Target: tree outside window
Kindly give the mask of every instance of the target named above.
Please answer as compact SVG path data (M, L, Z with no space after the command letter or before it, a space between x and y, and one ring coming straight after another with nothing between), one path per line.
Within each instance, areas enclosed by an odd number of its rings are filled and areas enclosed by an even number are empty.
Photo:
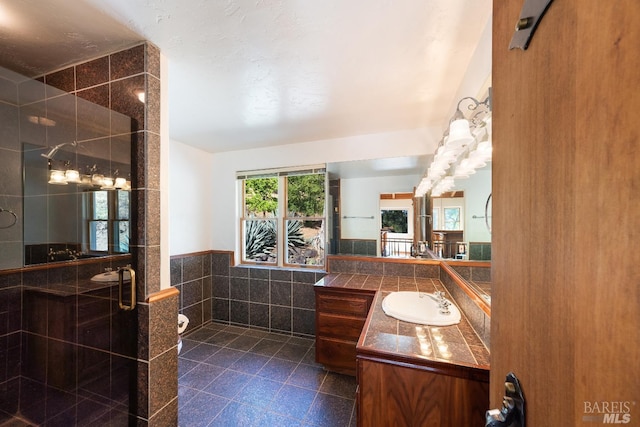
M241 222L243 241L243 261L260 263L290 265L313 265L320 266L324 264L324 231L325 177L324 173L288 174L284 173L277 176L250 177L243 179L243 216ZM283 254L283 260L279 263L279 254ZM279 214L280 210L287 212L284 216Z
M444 230L460 230L461 228L460 207L443 207L444 215Z
M130 192L122 190L100 190L98 191L89 191L84 193L88 203L88 210L89 214L88 223L89 232L87 245L91 252L117 253L129 253Z
M286 176L287 200L287 264L318 265L324 265L324 243L325 239L324 226L325 186L325 173L320 174Z
M392 233L408 233L408 210L394 209L390 210L381 210L381 223L382 229L388 231Z

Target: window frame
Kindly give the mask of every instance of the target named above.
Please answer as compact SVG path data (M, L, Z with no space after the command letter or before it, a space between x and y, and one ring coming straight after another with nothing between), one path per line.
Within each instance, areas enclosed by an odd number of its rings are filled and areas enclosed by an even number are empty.
M84 246L86 246L86 253L104 255L129 253L131 250L123 252L115 249L120 247L120 239L115 237L115 232L119 230L118 224L125 222L129 224L128 229L129 239L131 235L131 199L130 192L124 190L117 189L113 190L95 190L87 191L83 193L86 197L86 209L87 217L86 217ZM106 223L107 243L107 250L102 250L91 249L95 246L92 237L92 223L102 222ZM96 218L95 205L95 199L97 194L103 192L107 195L107 219ZM119 204L118 195L120 191L129 194L129 206L127 218L120 218L119 211ZM127 247L130 248L130 241Z
M251 265L260 265L272 267L310 269L323 269L326 265L326 232L322 238L323 251L321 264L310 264L290 263L288 257L288 244L287 221L322 221L322 226L326 230L327 219L326 214L327 210L328 178L325 165L317 165L300 167L237 172L236 177L240 181L239 190L239 241L238 247L240 252L239 256L240 264ZM289 216L288 205L288 182L287 177L301 175L310 175L313 174L324 174L324 179L323 192L324 190L323 216L301 217ZM278 206L274 217L255 218L247 216L246 203L246 180L258 178L268 178L271 177L278 177ZM245 227L246 221L269 221L276 221L276 240L275 261L262 261L246 259L246 246Z
M462 214L463 214L462 206L442 206L443 212L442 218L443 222L443 226L442 230L447 231L464 231L463 220ZM448 210L457 210L458 221L458 228L446 228L447 224L447 220L446 211Z

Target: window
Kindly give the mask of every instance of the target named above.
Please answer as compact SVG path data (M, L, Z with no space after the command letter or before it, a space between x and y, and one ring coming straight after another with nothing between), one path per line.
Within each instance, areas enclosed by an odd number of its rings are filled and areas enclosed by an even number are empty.
M381 212L381 221L382 229L388 231L392 233L408 233L408 210L400 209L387 210L383 209Z
M440 228L439 220L440 214L440 209L438 208L433 208L432 213L432 229L435 230L439 230Z
M91 191L84 193L88 208L88 242L86 243L90 252L119 253L125 253L129 252L129 226L130 204L130 192L122 190L101 191Z
M237 175L242 184L242 217L240 222L242 241L242 263L260 263L273 265L324 266L325 226L325 168L314 168L302 170L293 170L265 171L258 173Z
M444 225L443 230L461 230L461 224L460 211L461 211L460 207L443 207L444 217Z
M464 210L465 202L464 193L461 191L456 191L449 194L431 198L432 206L432 229L444 231L464 231L465 225L465 217Z

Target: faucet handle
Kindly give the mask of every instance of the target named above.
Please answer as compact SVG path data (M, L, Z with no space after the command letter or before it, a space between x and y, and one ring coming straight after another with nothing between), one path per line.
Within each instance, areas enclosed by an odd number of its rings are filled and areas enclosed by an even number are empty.
M451 304L449 301L445 300L444 300L439 303L439 313L445 315L451 314L450 313L449 307Z

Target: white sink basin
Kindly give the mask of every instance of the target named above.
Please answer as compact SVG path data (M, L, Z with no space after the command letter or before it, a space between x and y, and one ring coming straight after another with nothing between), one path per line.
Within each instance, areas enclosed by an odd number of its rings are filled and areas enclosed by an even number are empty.
M428 293L403 291L401 292L392 292L382 300L382 308L387 315L403 321L424 325L441 326L447 326L459 323L461 319L461 315L459 310L451 301L447 300L450 304L448 308L450 314L442 314L438 304L438 300L436 296Z
M117 270L110 271L94 275L91 279L92 281L101 282L119 282L119 275ZM125 269L123 279L126 281L131 280L131 275L129 271Z

